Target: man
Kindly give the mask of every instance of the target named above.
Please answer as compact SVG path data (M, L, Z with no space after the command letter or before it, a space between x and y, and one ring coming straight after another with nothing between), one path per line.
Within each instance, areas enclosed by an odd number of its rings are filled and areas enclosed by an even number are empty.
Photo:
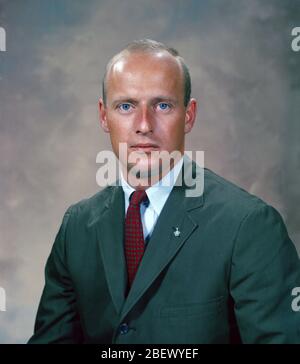
M131 43L108 63L103 83L103 98L99 101L101 126L110 135L113 151L121 162L120 184L109 186L92 197L70 207L64 217L46 266L46 283L39 307L33 336L29 343L220 343L242 342L247 343L300 343L300 314L292 310L292 290L300 284L300 268L298 255L279 214L275 209L207 169L197 168L196 163L183 156L185 136L192 129L196 115L196 101L190 97L190 76L184 61L175 50L153 40L144 40ZM204 176L204 192L192 197L186 193L194 187L187 180L188 174L200 179ZM162 151L178 153L168 168L163 168L159 159L154 154ZM127 145L127 154L119 154L120 143ZM135 162L128 163L133 152L141 157ZM169 185L161 183L171 176ZM134 166L138 171L134 179Z

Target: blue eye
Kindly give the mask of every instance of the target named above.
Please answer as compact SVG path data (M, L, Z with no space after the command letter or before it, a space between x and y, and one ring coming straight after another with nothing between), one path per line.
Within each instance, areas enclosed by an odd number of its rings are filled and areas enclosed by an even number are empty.
M158 104L158 105L161 111L162 110L167 110L171 107L170 106L168 103L162 102Z
M129 111L131 107L131 104L127 103L123 103L119 105L118 108L122 111Z

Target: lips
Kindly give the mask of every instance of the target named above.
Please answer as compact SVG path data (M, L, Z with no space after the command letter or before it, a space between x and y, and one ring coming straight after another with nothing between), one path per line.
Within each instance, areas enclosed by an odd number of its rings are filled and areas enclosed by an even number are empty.
M131 148L132 150L139 151L147 151L158 150L159 146L155 144L151 143L137 143L139 144L132 145Z

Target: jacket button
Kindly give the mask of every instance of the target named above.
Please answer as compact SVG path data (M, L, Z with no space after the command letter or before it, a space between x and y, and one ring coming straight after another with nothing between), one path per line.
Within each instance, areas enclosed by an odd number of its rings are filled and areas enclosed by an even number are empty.
M129 327L127 323L122 323L119 327L119 333L122 335L124 335L128 333L129 329Z

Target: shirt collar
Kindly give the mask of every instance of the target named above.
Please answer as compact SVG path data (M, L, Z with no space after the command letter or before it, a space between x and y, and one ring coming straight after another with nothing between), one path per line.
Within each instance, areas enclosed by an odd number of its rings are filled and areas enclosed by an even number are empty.
M176 181L182 167L183 163L183 156L168 173L159 181L153 185L146 189L147 196L151 205L157 214L159 215ZM120 179L122 187L124 192L125 202L125 207L129 206L129 198L132 192L136 190L131 186L130 186L124 178L120 168Z

